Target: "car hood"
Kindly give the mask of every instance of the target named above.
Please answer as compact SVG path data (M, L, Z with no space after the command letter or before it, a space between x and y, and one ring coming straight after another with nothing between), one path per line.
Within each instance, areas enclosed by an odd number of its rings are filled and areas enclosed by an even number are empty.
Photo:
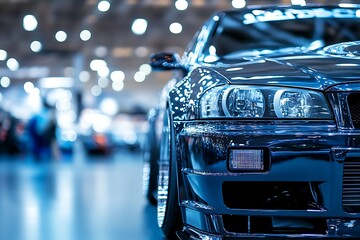
M296 53L283 55L275 54L250 58L235 59L229 60L223 60L215 69L221 74L227 78L230 83L235 84L274 85L277 86L298 87L321 90L325 90L330 87L345 83L360 82L360 57L357 52L350 54L347 52L341 52L335 49L327 48L317 52L305 53ZM356 50L359 48L352 45L352 49Z

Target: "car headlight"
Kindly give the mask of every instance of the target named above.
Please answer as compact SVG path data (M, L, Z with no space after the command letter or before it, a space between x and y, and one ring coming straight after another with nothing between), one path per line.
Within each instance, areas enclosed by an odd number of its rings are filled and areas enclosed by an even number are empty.
M224 85L210 89L200 98L200 118L268 118L272 119L277 118L320 119L331 119L332 115L324 95L315 91L299 89L274 87Z
M274 98L274 109L276 116L280 117L289 118L307 118L311 117L311 114L313 103L312 99L309 93L305 92L297 91L280 90L275 93Z
M227 88L222 94L221 98L221 102L222 106L221 107L224 112L225 116L252 118L253 117L262 117L264 113L265 105L264 97L260 90L251 88L247 89L242 89L233 87L235 88Z

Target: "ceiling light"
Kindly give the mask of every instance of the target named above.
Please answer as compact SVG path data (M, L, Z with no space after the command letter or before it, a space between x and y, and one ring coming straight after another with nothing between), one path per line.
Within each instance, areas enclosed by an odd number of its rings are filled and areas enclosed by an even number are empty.
M235 8L244 8L246 5L246 1L244 0L232 0L232 6Z
M70 77L44 77L46 78L41 78L39 81L39 86L42 88L48 88L46 89L53 88L70 88L74 86L74 79Z
M41 51L42 49L42 44L38 41L34 41L30 44L30 48L33 52L37 52L36 53Z
M26 31L34 31L37 27L38 23L36 19L33 15L26 15L23 19L23 26Z
M91 61L90 64L90 69L94 71L97 71L102 68L107 67L107 63L103 60L99 59L95 59Z
M24 85L24 89L26 93L30 94L34 88L34 84L31 82L25 82Z
M134 80L137 82L142 82L144 81L146 77L145 73L139 71L137 72L136 72L134 76Z
M107 87L109 83L109 79L105 77L102 77L98 79L98 84L101 88L105 88Z
M102 88L101 88L97 85L96 85L92 87L91 90L91 94L94 96L100 96L102 92Z
M84 71L80 72L79 76L79 80L82 82L87 82L89 81L91 76L89 72L87 71Z
M185 0L178 0L175 2L175 6L177 10L182 11L187 9L188 7L188 2Z
M182 32L182 25L179 23L175 22L173 23L169 26L169 28L170 32L174 34L178 34Z
M109 75L110 71L108 67L106 66L99 68L97 71L98 76L101 77L107 77Z
M63 42L67 39L67 35L66 32L62 31L58 31L55 35L56 40L59 42Z
M14 58L11 58L7 60L7 66L10 70L15 71L19 69L19 65L18 61Z
M110 7L110 3L108 1L104 0L105 1L100 1L98 5L98 10L102 12L104 12L108 11Z
M2 77L0 80L0 85L5 88L9 87L10 85L10 78L6 77Z
M123 71L113 71L110 75L111 80L115 82L119 82L124 81L125 77L125 75Z
M148 64L142 64L139 68L139 70L145 74L145 75L149 75L151 73L152 69L150 65Z
M91 32L88 30L82 30L80 33L80 39L83 41L88 41L91 37Z
M0 61L2 61L6 59L7 57L7 52L5 50L1 49L0 50Z
M147 20L143 19L135 19L132 25L131 29L133 33L137 35L141 35L145 33L147 28L147 24L148 24Z
M291 0L291 2L293 5L297 5L304 6L306 5L306 0Z
M124 86L124 82L122 81L118 82L113 82L112 85L113 90L119 92L122 90L123 90Z

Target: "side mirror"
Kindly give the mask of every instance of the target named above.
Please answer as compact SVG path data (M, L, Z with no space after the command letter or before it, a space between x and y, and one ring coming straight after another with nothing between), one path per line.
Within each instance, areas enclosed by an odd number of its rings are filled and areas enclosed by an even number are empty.
M155 70L161 71L168 70L184 70L184 68L180 63L180 58L178 54L176 53L167 53L161 52L163 53L156 53L151 55L149 61L150 66Z

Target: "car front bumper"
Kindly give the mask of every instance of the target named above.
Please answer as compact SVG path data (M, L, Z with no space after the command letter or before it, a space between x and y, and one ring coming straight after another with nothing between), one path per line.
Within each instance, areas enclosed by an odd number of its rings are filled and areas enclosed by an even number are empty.
M177 123L179 176L179 197L185 229L187 233L200 236L211 236L215 239L220 236L235 237L303 237L332 237L347 238L360 237L360 131L340 131L330 122L310 122L300 124L296 122L278 122L242 123L227 121L225 122L199 122ZM268 167L263 171L229 171L229 149L265 149L264 162Z

